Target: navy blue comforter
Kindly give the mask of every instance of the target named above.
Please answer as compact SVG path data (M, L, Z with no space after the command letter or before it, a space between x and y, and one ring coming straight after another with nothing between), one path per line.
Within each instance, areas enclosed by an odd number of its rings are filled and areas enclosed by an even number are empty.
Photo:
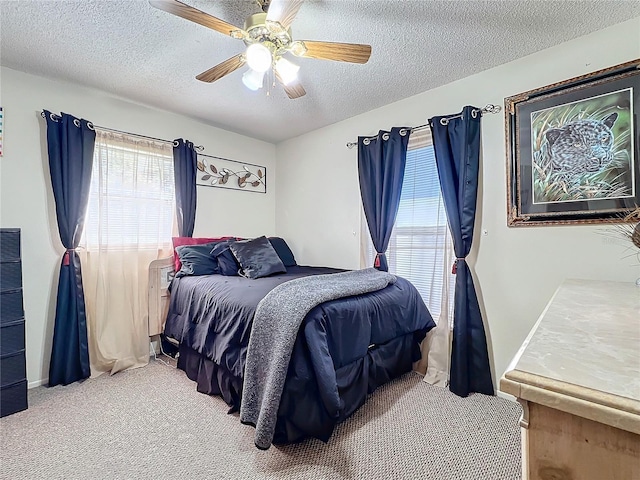
M310 435L327 441L336 423L347 417L365 401L366 395L385 382L410 370L412 362L420 358L419 343L435 324L415 287L404 279L398 278L397 282L379 291L326 302L311 310L303 322L293 351L281 404L274 443L293 442ZM212 362L225 373L218 372L221 394L231 406L238 409L241 391L228 392L224 390L241 390L243 372L252 321L257 305L264 296L279 284L303 276L341 272L330 268L297 266L288 268L286 274L257 279L213 275L175 279L172 285L170 306L164 334L181 343L181 352L185 348Z

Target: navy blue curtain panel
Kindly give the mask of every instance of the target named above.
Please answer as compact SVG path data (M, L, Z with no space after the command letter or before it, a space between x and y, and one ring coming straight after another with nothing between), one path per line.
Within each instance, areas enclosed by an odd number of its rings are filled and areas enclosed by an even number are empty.
M177 220L179 233L181 237L191 237L194 231L196 210L196 189L197 155L193 143L182 139L174 140L173 156L174 160L175 189Z
M358 137L358 168L361 197L368 226L376 252L374 267L383 271L388 271L388 265L386 253L399 206L406 162L406 155L410 129L406 127L393 127L390 132L380 131L377 137Z
M481 109L469 106L465 106L461 114L442 117L435 117L429 120L433 138L437 169L449 225L453 239L455 252L457 258L453 269L456 275L454 306L454 319L453 340L450 373L450 390L460 396L466 396L472 392L494 395L494 390L489 361L485 331L472 276L465 259L470 251L472 243L476 209L479 169Z
M76 250L82 235L91 179L95 141L95 132L90 122L65 114L58 116L45 110L49 164L52 187L55 201L57 222L60 238L66 250L61 261L57 298L52 351L49 372L49 386L65 385L90 377L89 353L88 349L86 315L80 260Z

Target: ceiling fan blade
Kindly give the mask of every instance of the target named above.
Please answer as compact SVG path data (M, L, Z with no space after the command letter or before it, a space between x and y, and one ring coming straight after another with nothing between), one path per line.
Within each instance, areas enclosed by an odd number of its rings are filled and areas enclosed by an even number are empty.
M205 82L211 83L233 72L244 65L246 61L244 54L239 54L234 56L196 76L196 79Z
M299 98L306 95L306 91L300 83L298 79L288 84L284 83L281 78L276 71L276 77L283 87L285 91L290 99L294 99Z
M289 28L303 3L304 0L271 0L269 4L266 20L278 22L283 26L285 30Z
M301 52L294 48L291 51L297 56L310 58L339 61L364 64L369 60L371 53L371 45L344 43L325 42L315 41L299 41L307 49Z
M226 35L230 35L235 31L245 33L242 29L195 8L185 4L177 0L148 0L151 6L191 21L212 29Z

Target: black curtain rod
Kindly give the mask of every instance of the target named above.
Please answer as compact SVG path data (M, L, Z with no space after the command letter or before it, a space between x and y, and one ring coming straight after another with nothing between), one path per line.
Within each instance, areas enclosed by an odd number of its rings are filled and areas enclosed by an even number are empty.
M492 104L488 104L480 110L481 114L490 113L498 113L502 110L501 106ZM441 120L445 121L456 118L461 118L463 114L450 115L452 116L445 117ZM415 130L429 126L429 123L409 128L410 132ZM345 144L347 148L351 149L355 146L357 146L357 142L349 142ZM365 140L372 140L377 138L377 136L370 137L366 137ZM405 135L404 134L401 129L401 134Z
M90 122L88 122L89 129L94 129L96 127L102 130L133 136L137 137L171 144L175 147L177 146L177 142L172 140L161 139L159 138L147 136L135 133L127 132L110 128L94 125ZM204 151L204 146L200 145L194 145L194 149L200 152ZM41 110L40 115L45 119L45 112ZM53 113L51 115L58 118L62 118L58 115Z

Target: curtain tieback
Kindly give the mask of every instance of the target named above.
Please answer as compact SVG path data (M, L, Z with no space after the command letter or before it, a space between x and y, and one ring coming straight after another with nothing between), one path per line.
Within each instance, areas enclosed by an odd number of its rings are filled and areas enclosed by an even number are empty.
M466 259L466 257L456 257L452 267L452 274L455 275L457 274L457 267L458 261L465 261Z
M385 255L385 253L383 252L376 252L376 255L374 261L374 267L380 267L380 256Z
M71 249L66 249L65 254L64 252L62 264L63 266L67 266L70 265L70 254L75 252L76 249L74 248L69 248Z

